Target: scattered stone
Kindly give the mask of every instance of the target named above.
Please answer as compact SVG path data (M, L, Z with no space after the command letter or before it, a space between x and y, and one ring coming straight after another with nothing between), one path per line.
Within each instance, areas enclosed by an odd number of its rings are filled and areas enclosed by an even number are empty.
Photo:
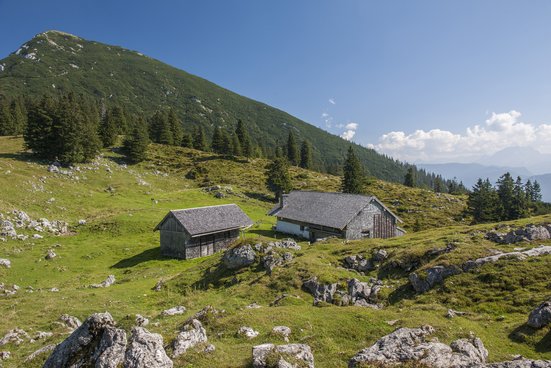
M273 362L277 362L277 367L282 368L303 367L314 368L314 357L309 346L305 344L298 344L276 345L268 343L260 345L254 346L252 352L253 368L265 368L272 367Z
M411 273L409 276L409 280L416 292L423 293L431 289L435 284L439 284L443 283L444 279L450 276L459 274L463 271L460 268L453 265L447 266L435 266L427 269L425 278L420 277L417 273Z
M91 366L115 368L123 363L126 346L126 332L121 329L115 328L115 323L109 313L96 313L91 316L65 340L54 348L52 353L45 363L43 368L69 367L78 367Z
M359 352L349 361L348 368L354 368L366 365L392 365L408 363L417 363L422 366L439 368L448 367L466 367L482 366L486 361L488 353L480 339L474 337L457 340L448 345L435 341L430 342L425 339L435 331L431 326L424 326L420 328L401 328L378 340L374 345Z
M237 333L250 339L257 337L260 334L258 333L260 332L256 331L250 327L249 327L244 326L240 327Z
M382 249L381 249L374 251L372 258L374 261L378 262L382 262L388 258L388 254L386 250Z
M446 315L446 317L452 319L450 318L455 318L457 316L462 316L467 314L467 312L462 312L451 309L448 309Z
M52 288L48 290L51 292L59 292L59 289L55 287Z
M19 328L16 328L11 330L1 339L0 340L0 346L7 345L5 344L11 343L17 345L21 344L22 343L26 340L30 340L30 336L23 330Z
M483 367L488 368L547 368L551 367L551 360L531 360L525 359L521 356L517 358L510 361L494 363L487 364Z
M300 250L301 246L297 244L294 240L289 238L285 240L272 242L268 242L266 251L271 249L272 248L280 248L287 249Z
M282 337L286 342L289 342L289 337L291 334L291 330L289 327L285 326L274 326L272 330L272 334Z
M228 269L232 270L241 268L253 264L256 258L256 254L250 245L245 245L229 249L224 254L222 260L224 264Z
M387 324L391 326L397 325L396 324L400 321L398 320L390 320L385 322L387 323Z
M38 234L33 234L33 239L43 239L44 237L42 235Z
M84 219L80 219L78 222L79 225L86 225L87 221Z
M93 284L89 286L92 288L104 288L109 287L114 284L116 280L114 275L109 275L106 280L99 284Z
M128 348L124 356L124 368L173 368L173 363L167 355L163 345L163 339L160 334L152 333L142 327L135 327L132 331L132 335L130 339Z
M11 354L9 351L0 351L0 361L9 359Z
M527 324L531 327L538 329L543 327L551 323L551 298L541 304L531 312L528 318Z
M32 342L34 342L41 339L45 339L50 337L54 335L52 334L54 333L50 332L39 331L31 341Z
M373 278L368 282L361 282L356 279L350 279L347 283L347 289L343 290L337 283L329 284L319 284L316 277L312 277L303 283L303 287L314 296L314 306L322 302L330 303L342 306L351 305L375 308L380 308L381 306L377 305L378 293L382 286L382 281Z
M215 346L212 344L208 344L203 351L205 352L203 353L211 353L215 351Z
M177 336L173 343L173 357L175 358L185 353L189 349L203 343L206 343L208 340L206 333L206 331L199 320L193 319L192 321L184 325L182 330Z
M139 314L136 314L136 316L135 320L136 326L143 327L147 326L149 323L149 319Z
M46 260L51 260L57 257L57 255L53 250L49 249L47 252L46 256L45 257Z
M71 316L67 314L63 314L60 318L60 319L66 326L72 330L76 329L82 325L82 322L77 318L73 316Z
M163 311L161 314L161 315L165 316L169 316L180 315L184 313L185 313L186 309L184 306L177 306Z
M6 268L11 268L11 261L7 259L4 259L0 258L0 266L2 266Z
M164 281L163 280L159 280L152 289L152 290L157 292L161 291L164 285Z
M261 308L261 306L255 302L254 302L250 304L245 307L245 308L250 309L256 309Z
M522 228L512 230L506 233L498 232L497 229L492 231L488 232L485 237L489 240L501 244L512 244L524 241L545 240L551 239L551 226L548 224L542 225L538 225L530 224Z
M37 350L28 356L27 357L24 361L25 363L33 360L40 355L44 354L45 353L53 351L56 347L56 345L54 344L49 344Z

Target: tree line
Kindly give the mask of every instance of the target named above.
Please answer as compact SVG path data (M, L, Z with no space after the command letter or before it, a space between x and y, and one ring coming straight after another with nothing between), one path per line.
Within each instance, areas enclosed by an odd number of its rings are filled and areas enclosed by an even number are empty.
M527 180L524 184L520 176L514 179L508 171L498 179L494 186L489 179L482 180L480 177L469 194L468 199L468 212L476 223L502 221L519 219L543 212L547 212L546 205L542 201L542 197L540 184L536 181Z

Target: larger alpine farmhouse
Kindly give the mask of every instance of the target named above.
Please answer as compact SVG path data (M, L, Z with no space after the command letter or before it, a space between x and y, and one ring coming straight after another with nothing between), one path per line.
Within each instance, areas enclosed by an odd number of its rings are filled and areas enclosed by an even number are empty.
M210 255L225 248L239 237L240 230L249 227L254 223L236 204L223 205L202 207L170 211L154 229L160 231L160 247L162 255L176 258L189 259Z
M303 237L312 241L333 236L349 239L376 238L387 238L404 235L405 231L396 225L403 221L391 211L380 201L374 196L368 196L340 193L331 193L308 191L293 191L282 196L279 203L268 213L277 217L276 231L284 233Z

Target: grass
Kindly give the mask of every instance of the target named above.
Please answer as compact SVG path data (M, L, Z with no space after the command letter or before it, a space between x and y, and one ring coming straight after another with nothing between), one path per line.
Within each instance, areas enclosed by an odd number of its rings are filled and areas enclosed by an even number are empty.
M549 276L551 257L520 261L505 261L446 279L445 284L422 295L415 295L408 285L406 267L413 264L418 273L436 264L458 264L496 249L508 251L525 244L507 246L494 244L484 239L483 233L494 225L470 226L460 219L464 199L376 181L368 188L403 217L407 229L420 217L426 230L395 239L346 242L335 240L313 244L302 242L291 263L267 275L258 265L232 272L220 267L221 254L185 261L162 258L158 249L158 234L151 231L169 209L236 202L256 223L242 241L250 242L282 236L271 231L274 219L264 214L272 205L263 186L265 160L228 160L211 154L189 150L152 146L147 162L125 168L117 152L107 152L96 164L82 165L76 179L48 172L46 163L35 162L21 150L21 138L0 138L0 212L5 214L14 209L24 210L33 218L61 219L70 222L71 235L0 243L0 257L12 260L11 269L0 268L0 280L8 285L16 284L22 287L16 295L0 298L0 338L11 328L21 327L32 335L39 331L53 331L55 336L37 342L2 346L0 350L10 350L13 356L3 363L5 367L20 366L28 355L44 345L61 341L67 336L67 330L56 323L61 314L67 313L83 319L95 312L109 311L122 327L130 328L136 313L152 319L148 329L162 334L166 344L173 340L182 322L208 304L226 312L210 319L206 325L209 341L217 347L213 354L189 353L175 360L177 367L243 367L251 364L251 346L267 342L284 343L270 333L274 325L286 325L292 329L291 342L310 344L318 367L344 366L355 353L398 327L431 324L437 329L436 337L445 342L467 336L471 330L484 341L492 361L509 359L512 354L551 359L551 333L549 327L536 331L524 326L528 312L551 294ZM374 276L382 278L385 285L381 292L381 301L385 306L381 311L358 307L312 306L312 297L301 289L302 280L314 275L324 282L343 282L352 277L365 281ZM369 254L380 247L389 251L389 259L365 276L341 267L343 258L351 254ZM338 177L293 168L294 185L303 189L337 190ZM232 188L225 198L218 199L200 188L205 184ZM235 334L240 326L250 326L261 333L253 341ZM184 316L162 317L160 311L177 305L188 308ZM118 281L109 289L92 289L87 286L102 281L111 273ZM447 319L445 313L448 308L469 312L466 316ZM517 225L551 221L548 216L512 222ZM453 252L430 256L431 250L453 244ZM194 179L186 179L186 174L199 165L203 174ZM28 367L41 367L46 355L24 364ZM160 278L167 283L160 293L150 290ZM43 260L50 247L59 255L51 261ZM274 306L268 306L283 294L289 295ZM246 309L253 302L260 304L260 309ZM86 225L78 226L79 219L86 219ZM138 185L139 178L150 185ZM32 285L33 294L24 290ZM393 327L386 322L398 320ZM48 291L55 286L60 292Z

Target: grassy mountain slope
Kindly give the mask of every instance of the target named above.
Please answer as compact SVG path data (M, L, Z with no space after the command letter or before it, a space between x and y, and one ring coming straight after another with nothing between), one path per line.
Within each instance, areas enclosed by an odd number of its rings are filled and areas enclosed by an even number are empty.
M472 257L514 247L494 245L483 238L483 231L494 225L470 227L454 220L464 205L463 198L456 202L448 196L381 182L373 183L372 190L392 207L392 200L399 200L392 209L402 208L402 215L408 228L419 218L429 230L408 234L402 238L383 240L377 239L344 243L340 239L310 245L305 242L287 267L277 268L270 277L256 265L232 273L220 267L221 254L188 261L161 258L158 248L158 235L151 230L169 209L236 202L256 223L245 235L244 241L272 240L276 235L270 230L275 220L265 214L272 204L264 200L262 160L236 161L197 151L152 145L148 160L138 165L126 167L117 152L105 151L103 159L72 169L72 176L47 172L47 163L33 161L22 149L22 139L0 137L0 213L6 215L14 209L24 210L34 219L44 217L69 221L71 234L64 236L47 235L42 239L0 241L0 258L11 259L12 268L0 268L0 280L7 285L17 284L22 288L14 295L0 298L0 338L10 329L20 327L33 335L40 331L52 331L54 335L35 343L9 344L0 348L12 352L12 357L3 363L5 367L21 366L28 355L43 346L61 341L67 336L67 330L56 322L61 314L67 313L83 319L94 312L109 311L123 328L130 329L136 312L152 319L148 329L162 334L168 345L184 320L208 304L226 311L220 318L211 319L206 326L210 342L216 346L216 352L209 354L191 352L175 360L175 367L243 367L250 364L251 346L266 342L284 343L269 333L274 325L286 325L292 328L291 342L304 342L312 347L318 368L344 366L353 354L400 326L416 327L423 324L433 324L440 340L447 342L473 332L483 340L493 361L507 359L513 354L551 359L549 328L535 331L523 327L528 312L551 293L546 276L551 265L551 256L522 261L505 261L448 279L444 285L417 297L408 286L407 275L397 265L419 260L421 270L431 265L462 262ZM371 276L381 276L385 285L382 292L383 310L358 307L312 307L312 297L300 288L302 279L314 274L326 282L343 282L352 276L367 282ZM349 254L369 254L380 247L388 250L390 257L380 268L364 276L342 268L342 259ZM338 177L294 169L292 179L298 188L331 190L337 186ZM212 184L220 184L226 197L220 199L199 188L208 181ZM251 326L261 333L252 341L236 335L240 326ZM162 317L160 311L182 304L189 310L182 316ZM118 281L108 289L89 289L88 285L102 281L111 273ZM425 257L427 250L444 247L450 242L456 246L453 252L433 257ZM470 313L450 320L443 317L449 307ZM28 367L40 367L47 354L24 364ZM161 293L150 290L160 278L167 282ZM59 256L49 262L43 259L48 249L53 249ZM284 293L290 295L277 306L269 307L271 302ZM523 220L518 223L551 221L548 216ZM243 308L253 302L260 304L259 310ZM191 170L197 174L195 179L186 178ZM86 225L78 225L79 219L86 219ZM31 230L17 230L32 235ZM392 327L386 321L396 321Z
M238 119L242 119L246 124L254 140L273 150L276 145L286 142L289 131L294 132L299 140L306 138L312 142L314 162L319 169L334 171L343 160L349 142L302 121L282 111L234 93L205 80L133 51L84 39L58 31L49 31L38 35L0 62L0 96L14 96L37 97L47 94L72 91L104 100L107 104L118 103L130 112L150 114L159 107L172 106L183 120L184 127L188 129L197 125L203 126L209 133L217 125L233 127ZM403 165L364 147L357 146L358 156L375 177L396 182L402 182L406 169Z

